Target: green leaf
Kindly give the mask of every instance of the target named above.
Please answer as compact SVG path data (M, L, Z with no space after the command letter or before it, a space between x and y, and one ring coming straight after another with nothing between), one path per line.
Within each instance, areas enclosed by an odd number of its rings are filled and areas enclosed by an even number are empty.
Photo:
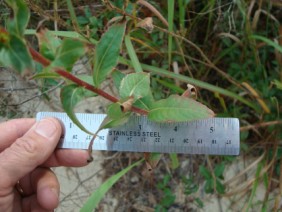
M126 23L121 23L123 24L118 24L111 26L105 34L104 34L99 42L96 47L95 57L95 61L93 75L93 81L97 88L98 87L99 87L101 83L105 80L107 76L117 64L119 53L123 38L126 26Z
M28 50L27 49L25 42L17 36L12 34L10 34L9 38L2 48L0 48L0 63L4 65L12 68L22 73L26 71L31 71L33 68L33 64L31 56Z
M136 100L146 96L150 94L150 79L149 74L143 72L141 73L134 73L126 75L121 82L119 91L120 95L121 98L134 97L134 100Z
M25 29L29 21L30 14L27 6L23 0L6 0L5 2L12 8L14 17L9 21L7 25L8 27L8 31L12 34L16 35L20 37L23 36Z
M110 188L123 176L129 171L136 166L137 166L144 160L140 160L131 165L112 176L107 180L99 187L95 190L83 206L81 210L79 211L84 212L94 211L94 210L98 205Z
M200 119L207 118L214 116L214 113L204 105L190 98L187 98L176 95L172 95L167 98L168 99L159 100L152 104L152 107L150 111L149 110L148 118L153 121L161 122L172 121L188 121Z
M75 13L75 9L74 8L71 0L67 0L66 2L67 2L68 11L69 11L72 23L73 23L75 29L76 29L75 31L79 30L79 27L77 18Z
M86 75L80 75L76 77L80 78L79 79L89 84L94 86L93 83L93 81L92 76Z
M123 112L121 108L121 104L119 103L114 103L110 105L107 110L107 115L101 124L99 128L99 130L101 130L107 128L111 128L119 126L127 122L130 116L131 112Z
M214 191L214 182L212 178L211 178L207 180L206 181L206 182L204 186L205 192L208 193L213 193Z
M75 84L65 85L61 90L61 95L60 93L61 98L61 102L64 110L72 121L82 130L88 133L89 134L93 134L93 133L87 130L79 121L76 116L74 112L74 109L78 102L85 98L90 97L97 96L94 93L87 90L86 89Z
M150 91L150 94L142 98L136 100L133 104L135 106L141 109L143 109L149 111L152 106L152 105L154 101L154 99Z
M275 79L272 83L279 89L282 90L282 82Z
M201 165L199 169L200 174L206 179L207 179L207 180L212 178L212 176L210 172L207 168L202 165Z
M125 45L127 49L127 51L132 62L132 64L134 68L137 73L143 72L142 68L135 51L131 41L129 35L126 35L125 38Z
M281 53L282 53L282 46L281 46L277 43L276 43L273 41L265 37L257 35L252 35L249 37L257 40L260 40L264 42L270 46L271 46L277 50Z
M55 59L57 49L58 49L62 42L61 40L50 31L47 28L43 28L43 27L38 30L37 30L36 34L39 44L39 51L43 56L52 61Z
M60 75L54 72L42 72L40 73L39 73L33 76L32 79L40 79L44 78L53 79L60 79L61 77Z
M179 166L179 162L178 157L176 153L171 153L169 154L171 161L171 168L174 169L178 168Z
M59 48L56 53L55 59L50 65L47 69L54 68L54 67L66 69L67 71L71 71L72 68L74 64L80 57L84 55L85 51L85 49L84 45L81 41L77 40L69 39L64 39L61 46Z
M144 71L145 70L152 72L153 74L157 74L174 79L177 79L183 82L191 84L208 90L214 92L218 92L218 93L238 100L259 112L260 110L258 106L252 102L239 95L228 90L199 80L192 78L179 74L174 73L158 67L144 64L141 64L141 65ZM121 57L119 57L119 62L122 64L132 66L131 62Z
M204 206L204 204L202 200L197 197L196 199L195 197L195 201L198 207L203 208Z
M216 177L220 177L220 179L223 175L223 174L225 167L224 163L222 163L217 165L216 164L214 171L214 173Z
M126 75L120 71L118 70L114 70L111 75L113 80L113 82L116 88L119 89L120 87L121 82L122 80Z
M216 191L220 194L224 194L225 190L225 186L218 180L216 180Z

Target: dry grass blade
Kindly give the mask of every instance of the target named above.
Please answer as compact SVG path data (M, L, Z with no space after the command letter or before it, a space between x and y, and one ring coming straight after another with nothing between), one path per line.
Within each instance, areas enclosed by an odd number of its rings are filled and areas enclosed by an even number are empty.
M252 125L251 125L240 127L240 131L243 132L241 131L246 131L252 129L260 128L262 127L266 127L274 125L281 125L282 123L282 121L270 121L268 122L259 123Z
M270 113L270 110L264 101L259 95L254 88L250 87L252 86L250 85L246 82L243 82L242 84L251 94L258 102L264 111L264 112L269 113Z
M157 9L152 5L148 2L143 0L138 0L137 3L138 4L139 4L146 7L159 18L166 27L170 26L169 25L167 21Z
M232 178L224 182L224 185L227 186L228 186L233 183L237 181L241 177L248 172L248 171L257 166L258 163L262 161L265 156L265 153L262 155L252 163L246 168L243 170L238 174Z

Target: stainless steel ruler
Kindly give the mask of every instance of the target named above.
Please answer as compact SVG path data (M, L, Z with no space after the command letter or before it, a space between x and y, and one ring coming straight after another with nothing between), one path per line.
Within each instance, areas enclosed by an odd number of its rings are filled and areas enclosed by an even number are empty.
M239 120L236 118L213 118L188 122L158 123L149 121L145 116L132 116L127 123L119 127L109 129L105 129L99 132L97 137L94 142L93 149L96 150L119 151L138 152L149 152L172 153L195 154L220 155L239 155L240 149L240 134ZM52 112L38 112L36 119L39 120L48 117L54 117L60 119L64 125L65 131L60 141L58 148L83 149L87 149L92 136L79 129L70 119L66 113ZM91 132L96 132L106 115L104 114L89 114L77 113L76 115L79 121Z

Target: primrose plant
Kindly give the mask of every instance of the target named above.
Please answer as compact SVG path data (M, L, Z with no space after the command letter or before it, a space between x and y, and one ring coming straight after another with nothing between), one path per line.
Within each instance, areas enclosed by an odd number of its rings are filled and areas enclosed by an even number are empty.
M61 87L60 99L64 110L75 124L84 131L88 130L79 122L75 115L74 110L77 103L83 99L95 96L101 96L110 101L107 110L107 115L99 129L114 127L126 122L133 113L148 116L149 120L157 122L173 122L188 121L206 118L214 116L214 113L204 105L191 98L187 98L186 95L171 95L167 98L156 101L153 96L150 82L151 76L151 72L148 65L140 63L133 47L131 33L137 25L131 24L135 21L129 17L121 16L115 19L107 28L99 41L94 40L83 35L73 32L76 36L58 37L54 31L50 31L42 26L37 29L35 34L37 35L39 51L29 45L25 37L26 28L29 22L30 14L29 10L23 0L5 0L6 4L13 10L13 16L6 25L6 28L0 27L0 62L3 66L10 67L17 71L23 75L27 74L32 75L32 79L45 80L65 81ZM76 61L85 55L89 55L92 69L92 74L87 76L72 73L72 69ZM101 89L101 84L107 80L112 80L119 94L114 96ZM116 68L118 64L124 64L133 68L131 73L125 73ZM144 159L154 158L147 155ZM124 57L119 56L121 51L124 56Z

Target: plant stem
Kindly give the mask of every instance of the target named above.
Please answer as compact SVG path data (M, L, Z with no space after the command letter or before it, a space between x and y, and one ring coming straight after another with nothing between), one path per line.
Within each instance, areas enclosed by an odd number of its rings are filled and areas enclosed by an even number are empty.
M84 87L84 88L93 92L97 94L114 103L120 101L117 98L92 85L85 82L86 81L81 80L75 76L68 72L64 70L60 69L55 69L55 72L61 76L75 83L80 86ZM46 66L50 65L51 62L35 50L33 48L29 47L29 50L34 60L46 67ZM148 115L148 111L144 110L134 106L132 106L131 109L131 111L135 112L142 115Z
M50 65L51 62L40 54L40 53L35 50L31 47L29 47L29 51L33 59L37 62L41 64L45 67L49 65Z

